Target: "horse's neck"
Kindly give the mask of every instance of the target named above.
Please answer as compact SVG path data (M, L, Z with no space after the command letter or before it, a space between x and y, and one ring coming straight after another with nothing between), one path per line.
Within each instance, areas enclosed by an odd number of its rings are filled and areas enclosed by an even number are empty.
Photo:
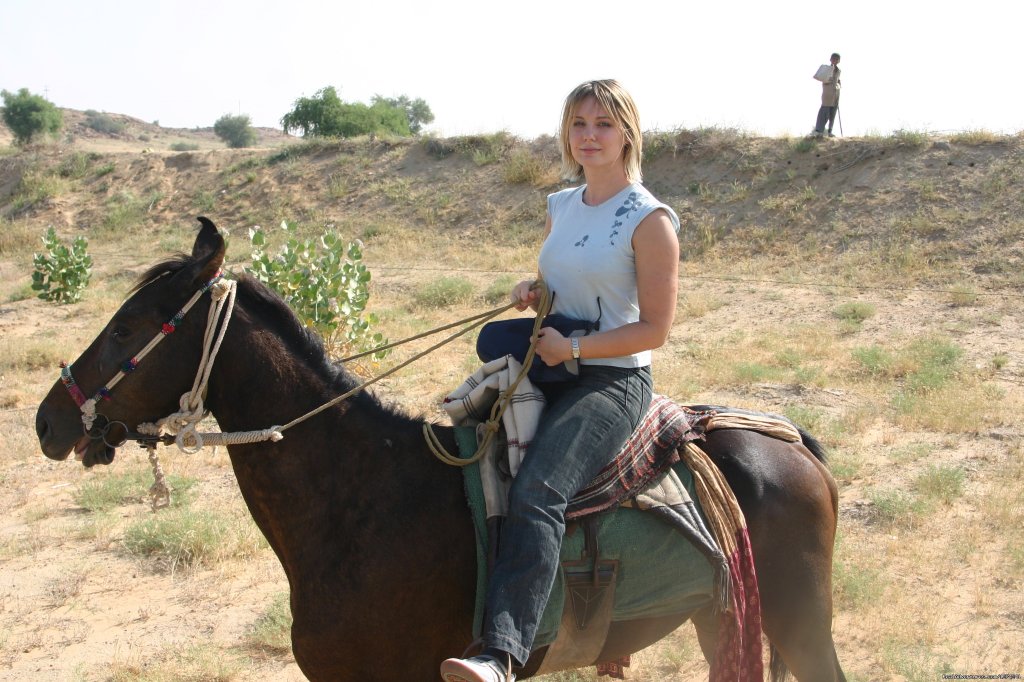
M438 464L427 452L418 421L384 409L375 400L351 398L285 431L283 440L228 448L240 489L252 515L289 572L293 566L310 567L308 553L318 546L324 562L337 561L336 553L321 550L369 533L388 534L401 532L413 513L447 517L464 505L459 474ZM280 352L282 347L267 349L255 334L235 335L235 346L216 363L207 403L224 432L256 430L286 423L309 412L333 396L325 380L299 359ZM368 517L368 510L387 510L383 514Z

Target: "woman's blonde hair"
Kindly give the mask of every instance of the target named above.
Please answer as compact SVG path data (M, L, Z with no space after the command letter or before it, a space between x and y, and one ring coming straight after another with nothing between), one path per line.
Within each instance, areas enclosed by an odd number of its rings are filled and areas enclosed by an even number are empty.
M637 108L630 94L616 81L611 79L584 82L576 87L566 98L563 109L560 134L561 148L561 170L563 177L571 181L577 181L583 179L583 167L573 158L569 140L569 133L576 108L586 97L594 97L600 105L620 128L624 137L623 161L627 178L631 182L639 182L642 178L641 166L643 138Z

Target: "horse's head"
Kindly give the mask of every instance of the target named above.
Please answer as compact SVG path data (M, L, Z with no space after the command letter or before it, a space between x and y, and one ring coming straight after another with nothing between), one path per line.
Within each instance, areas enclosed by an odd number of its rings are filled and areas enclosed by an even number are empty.
M209 308L209 294L202 295L185 318L178 320L177 315L191 298L219 274L224 260L225 243L214 224L206 218L199 218L202 226L190 256L183 256L151 268L140 280L134 292L80 357L68 365L40 405L36 416L36 429L44 455L52 459L64 460L73 450L86 466L111 463L117 447L129 431L135 431L138 424L158 420L175 411L180 396L190 389L201 354L206 312ZM81 404L95 398L95 416L91 429L86 430ZM138 359L140 351L163 333L162 341L143 357ZM105 388L122 370L125 374L108 392Z

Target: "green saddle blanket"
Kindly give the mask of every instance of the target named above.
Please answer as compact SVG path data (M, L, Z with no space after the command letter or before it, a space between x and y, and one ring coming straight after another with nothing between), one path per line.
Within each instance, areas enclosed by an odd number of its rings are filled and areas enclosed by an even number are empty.
M706 557L675 528L650 513L630 508L619 508L596 517L596 535L602 561L613 560L618 562L610 621L626 621L639 618L689 614L711 603L715 590L714 570ZM478 464L463 467L466 492L476 531L478 571L474 637L480 637L486 585L486 556L487 538L485 505ZM557 638L567 594L565 573L559 572L540 623L534 644L535 648L546 646ZM592 567L592 559L584 559L585 533L577 532L564 537L560 561L581 561L578 568L584 572ZM477 448L475 428L456 426L455 434L462 457L469 458ZM692 475L688 468L680 463L673 468L693 500L697 500Z

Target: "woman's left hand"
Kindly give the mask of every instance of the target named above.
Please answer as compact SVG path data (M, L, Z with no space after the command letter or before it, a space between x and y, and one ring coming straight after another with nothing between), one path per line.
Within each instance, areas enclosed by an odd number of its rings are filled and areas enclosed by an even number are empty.
M572 358L571 345L568 338L552 327L545 327L539 330L536 350L537 354L546 365L553 366L560 364Z

